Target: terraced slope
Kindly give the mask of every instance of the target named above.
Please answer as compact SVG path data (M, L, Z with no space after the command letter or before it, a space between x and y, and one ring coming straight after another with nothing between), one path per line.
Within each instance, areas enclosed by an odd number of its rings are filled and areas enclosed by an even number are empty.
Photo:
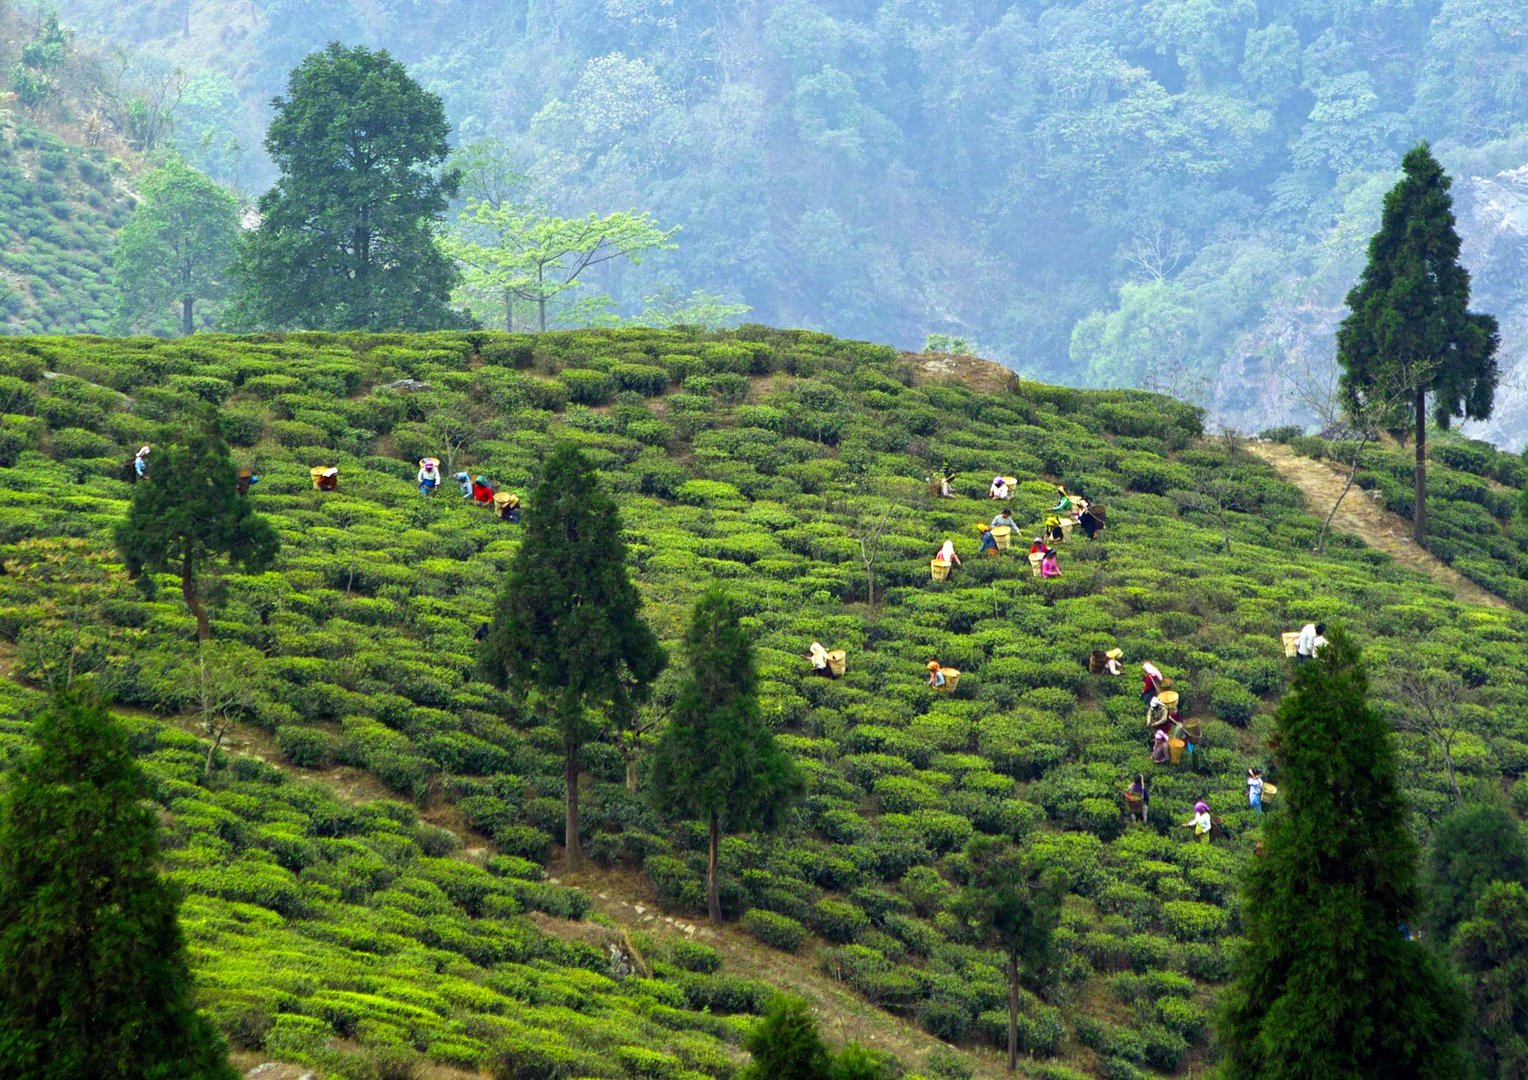
M82 149L24 119L0 114L0 325L5 333L72 332L104 333L110 328L113 300L109 258L115 232L126 221L132 206L122 181L122 164L99 149Z
M15 643L17 676L44 680L70 652L126 706L178 713L184 690L164 668L191 650L195 627L172 589L145 600L113 565L108 536L131 490L117 475L136 445L172 438L189 402L217 401L239 460L263 475L250 496L283 534L281 565L260 577L229 575L215 591L214 636L256 683L247 713L296 767L365 769L398 800L351 814L249 763L199 783L195 739L144 721L140 737L172 823L171 867L190 892L190 927L207 1004L241 1044L358 1074L367 1056L416 1052L444 1065L604 1077L732 1074L743 1015L762 1006L760 986L708 968L711 953L655 950L652 979L612 980L608 960L540 933L521 908L578 914L566 892L535 879L562 839L560 739L472 676L473 633L485 619L518 533L446 490L427 501L412 486L413 458L432 452L524 492L556 439L579 442L621 502L633 569L656 629L672 641L691 598L711 578L729 583L757 629L766 709L810 777L810 794L779 838L737 837L723 845L723 905L731 917L762 909L806 927L818 968L864 1000L961 1046L997 1040L1006 996L995 957L968 946L946 903L961 877L960 847L976 831L1008 835L1043 850L1071 875L1059 967L1043 1000L1025 997L1023 1038L1036 1077L1186 1072L1207 1060L1206 1012L1238 925L1236 878L1258 826L1241 808L1244 767L1266 762L1267 713L1288 680L1277 634L1309 618L1348 621L1376 663L1439 664L1464 675L1473 702L1454 758L1467 783L1497 784L1528 761L1522 613L1467 604L1378 551L1339 535L1324 557L1309 552L1319 524L1263 461L1201 435L1197 410L1143 393L1070 391L1024 382L982 393L887 348L751 327L731 335L644 331L546 335L199 337L181 342L22 338L0 344L0 509L0 639ZM586 846L615 879L639 873L672 916L702 911L703 830L656 819L613 738L587 753ZM1136 680L1088 677L1081 662L1091 648L1120 644L1131 666L1150 658L1174 678L1205 737L1187 765L1157 768L1151 825L1125 828L1117 793L1148 760ZM982 495L993 473L1017 475L1016 516L1035 526L1060 482L1109 507L1102 538L1066 542L1060 579L1041 583L1019 557L978 558L975 525L995 512ZM1419 831L1449 803L1440 760L1411 735L1401 753ZM450 806L500 854L465 863L413 815ZM1203 848L1174 827L1201 796L1225 819L1229 840ZM814 638L849 651L843 680L812 678L802 654ZM931 656L963 671L956 694L931 694L922 667ZM949 537L966 562L946 582L930 581L929 557ZM945 463L957 471L957 499L931 498L925 478ZM338 493L311 490L310 465L339 464ZM7 691L11 739L35 696Z

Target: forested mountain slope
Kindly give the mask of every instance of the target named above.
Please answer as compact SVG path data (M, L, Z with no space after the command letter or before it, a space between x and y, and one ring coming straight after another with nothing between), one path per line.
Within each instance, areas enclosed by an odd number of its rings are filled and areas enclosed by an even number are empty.
M0 333L107 332L111 327L113 293L110 281L110 254L114 235L131 210L129 173L137 158L152 109L138 113L141 128L134 133L130 116L133 100L142 108L142 86L125 69L110 75L94 55L74 49L72 35L54 19L24 13L0 4L0 69L8 73L8 92L0 101Z
M259 150L268 104L300 57L332 40L388 47L445 100L459 143L497 135L510 141L536 195L564 214L650 209L664 225L682 225L679 253L608 281L629 312L664 285L722 293L750 304L759 320L916 345L929 333L961 335L1025 374L1082 385L1147 385L1201 400L1253 431L1293 410L1284 369L1330 360L1330 332L1404 148L1428 138L1460 182L1466 250L1482 299L1504 322L1504 368L1521 365L1520 227L1494 209L1525 162L1524 51L1518 8L1479 0L1418 0L1358 4L1321 0L1051 0L1038 4L821 0L710 5L683 0L411 3L398 0L255 0L244 6L197 0L63 0L63 15L95 41L142 46L191 77L177 137L214 174L262 188L272 178ZM1490 432L1516 449L1522 440L1525 394L1511 389Z
M588 901L540 878L562 839L562 738L474 676L474 633L485 621L520 532L446 487L425 499L412 482L425 453L525 494L555 441L578 443L617 497L646 619L671 646L700 587L724 581L757 637L764 710L807 775L808 794L779 836L728 838L721 848L723 910L773 942L799 947L866 1001L965 1047L1005 1038L1006 986L996 954L970 946L950 909L966 840L979 832L1019 839L1068 873L1059 962L1042 999L1025 995L1021 1031L1032 1077L1183 1073L1208 1061L1206 1018L1239 927L1238 873L1259 832L1242 787L1247 765L1268 765L1269 711L1290 677L1278 634L1312 618L1344 622L1359 637L1387 695L1401 666L1456 678L1459 727L1450 759L1463 787L1498 787L1528 766L1527 615L1456 602L1440 587L1344 534L1313 554L1318 527L1295 491L1233 440L1203 438L1196 408L1138 391L1073 391L1015 379L979 391L887 347L751 326L724 336L679 331L188 338L180 341L30 338L0 341L0 644L18 678L35 685L91 670L120 705L167 715L132 720L170 830L169 868L190 893L185 915L203 1001L239 1046L356 1075L392 1054L515 1076L730 1077L745 1058L737 1043L772 988L734 977L704 948L653 948L650 977L618 978L604 949L549 934L526 911L578 917ZM238 462L262 476L247 497L279 529L283 552L270 573L225 575L211 590L215 681L240 689L228 710L267 731L294 768L361 767L397 797L356 808L250 761L201 779L207 744L184 732L196 699L195 626L171 580L150 600L126 581L110 540L131 493L122 465L139 445L172 442L202 402L217 402ZM608 736L586 751L585 846L616 884L637 874L673 915L703 911L704 828L660 819L645 796L645 761ZM1022 553L979 557L975 525L994 516L986 484L998 472L1017 477L1014 513L1029 536L1062 483L1108 508L1105 532L1061 545L1061 578L1037 580ZM1522 480L1503 454L1440 442L1435 492L1451 513L1484 515L1508 538L1493 498L1516 499ZM1149 659L1172 677L1203 739L1180 766L1150 766L1137 671ZM1423 734L1399 735L1402 774L1419 835L1453 802L1443 756ZM41 694L0 682L6 754L13 753ZM450 805L493 846L465 853L418 813ZM1156 773L1150 825L1126 825L1118 794L1139 770ZM1191 845L1180 825L1200 797L1225 821L1226 841ZM813 639L849 654L843 679L814 678L804 655ZM1089 676L1090 649L1122 647L1125 677ZM932 657L963 672L954 693L931 692L923 665ZM931 580L929 558L949 538L964 561L945 582ZM1461 529L1456 565L1506 557ZM339 491L314 491L309 468L338 465ZM926 478L947 464L956 498L932 496ZM669 670L648 721L664 709L680 672ZM1386 704L1403 723L1414 702Z

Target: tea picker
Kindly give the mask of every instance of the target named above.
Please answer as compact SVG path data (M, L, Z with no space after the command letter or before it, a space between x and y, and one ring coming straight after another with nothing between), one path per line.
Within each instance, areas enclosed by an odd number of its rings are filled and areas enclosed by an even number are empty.
M947 539L931 561L931 573L934 580L943 580L947 578L952 566L962 565L959 557L955 551L953 541Z
M315 490L326 491L337 491L338 485L338 466L315 466L310 469L310 476Z
M493 495L493 505L501 520L514 524L518 524L520 519L520 500L517 494L509 492L498 492Z
M1117 676L1123 674L1123 669L1119 661L1123 654L1121 649L1113 648L1106 651L1096 649L1091 652L1086 662L1086 666L1089 673L1095 675L1108 674L1112 676Z
M440 483L441 479L438 459L431 457L420 458L417 481L421 495L430 496Z
M1183 823L1182 827L1194 829L1194 841L1207 844L1210 842L1213 825L1208 805L1202 800L1195 804L1193 817L1187 822Z
M236 475L236 492L240 495L247 495L250 487L260 481L260 476L253 474L251 470L241 468Z
M1307 623L1300 631L1295 642L1295 658L1297 662L1304 662L1314 658L1319 649L1327 643L1324 635L1326 627L1324 623Z
M472 481L470 475L465 472L458 472L451 477L460 483L460 491L463 498L469 500L472 496Z
M1073 503L1062 485L1056 488L1059 497L1058 502L1051 508L1049 512L1054 515L1059 515L1065 513L1070 514L1073 508Z
M985 524L979 524L977 528L981 536L978 555L996 556L1000 555L997 539L991 527Z
M995 515L990 524L994 529L1000 527L1005 527L1012 531L1017 531L1017 523L1012 516L1011 507L1005 505L996 516Z
M929 676L927 685L931 688L938 691L954 691L961 673L956 669L942 666L937 660L930 660L926 666Z
M1265 788L1265 784L1260 771L1255 768L1248 768L1247 773L1248 802L1251 809L1258 813L1263 813L1262 799Z
M136 452L133 462L133 466L134 480L142 478L146 472L148 456L152 448L148 445L144 445Z
M835 679L843 675L846 667L846 653L842 650L827 650L819 641L812 641L807 657L812 661L814 674L831 679Z
M479 475L474 478L472 486L472 496L477 506L489 506L493 504L495 489L483 476Z
M1137 773L1134 782L1124 791L1123 796L1128 812L1133 819L1137 819L1144 824L1148 822L1150 794L1150 782L1141 773Z
M988 499L993 500L1004 501L1009 498L1011 485L1014 481L1007 477L1001 476L995 476L989 486Z

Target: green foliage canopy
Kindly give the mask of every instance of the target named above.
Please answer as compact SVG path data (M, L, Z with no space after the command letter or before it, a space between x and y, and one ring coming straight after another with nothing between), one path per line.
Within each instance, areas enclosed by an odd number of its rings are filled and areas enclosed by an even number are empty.
M180 307L180 332L187 336L195 331L194 308L195 301L221 299L229 289L225 274L234 257L239 236L239 207L232 194L203 174L176 158L143 178L138 206L118 235L114 258L114 277L119 296L119 319L128 330L155 324L172 302Z
M683 642L688 664L668 725L657 746L653 761L653 785L659 805L670 814L705 819L709 830L708 905L712 919L719 922L722 915L717 888L717 850L719 833L772 827L805 786L799 770L765 725L758 701L758 680L750 637L741 624L738 608L721 587L713 584L696 602Z
M236 490L236 470L213 416L208 414L183 445L173 445L158 452L151 468L134 489L127 516L115 529L115 543L130 573L151 589L153 580L144 575L171 571L180 573L183 596L189 610L197 617L200 640L210 639L210 623L201 601L196 577L209 560L223 555L249 572L260 572L274 561L280 543L274 530Z
M1302 665L1276 716L1276 752L1284 808L1265 825L1265 855L1250 862L1244 882L1244 924L1247 941L1234 981L1222 999L1220 1035L1232 1075L1321 1080L1360 1076L1443 1077L1456 1074L1462 1018L1453 987L1431 953L1404 937L1399 929L1416 907L1416 846L1408 831L1390 734L1368 699L1369 686L1357 647L1345 631L1335 628L1315 661Z
M1528 1073L1528 892L1516 881L1499 881L1486 886L1469 920L1459 925L1452 952L1466 981L1476 1018L1469 1041L1473 1056L1485 1078L1520 1077Z
M129 750L126 734L99 705L76 692L62 695L36 721L33 746L0 796L0 1073L14 1080L235 1080L221 1036L191 1008L188 960L177 918L177 898L158 872L158 823L147 802L148 786Z
M1516 817L1504 807L1488 803L1467 805L1452 812L1440 822L1432 837L1427 857L1425 886L1427 905L1424 924L1430 937L1446 943L1459 923L1470 917L1486 888L1493 882L1506 881L1528 886L1528 846Z
M325 329L438 329L458 322L448 303L457 279L456 269L436 245L434 230L458 184L456 172L438 170L449 154L448 127L441 98L422 89L387 52L334 44L307 57L292 73L285 97L277 97L265 144L282 175L259 201L260 224L248 237L235 269L242 288L232 320L250 326Z
M525 515L525 537L517 550L480 653L480 667L493 684L542 710L556 721L564 741L566 780L566 844L570 863L576 865L579 851L577 785L580 747L593 733L590 710L612 717L624 716L646 697L667 660L661 645L641 615L641 599L628 577L618 511L613 501L601 489L594 469L575 445L560 444L547 460Z
M1346 302L1350 312L1337 331L1338 360L1343 370L1340 387L1347 411L1361 418L1376 398L1387 404L1383 410L1398 418L1410 405L1416 441L1416 459L1414 528L1418 544L1426 539L1425 445L1428 395L1432 395L1433 418L1446 429L1452 418L1485 419L1491 415L1498 376L1495 355L1499 339L1495 317L1469 311L1470 276L1459 262L1460 246L1449 193L1451 182L1425 142L1408 152L1403 162L1403 179L1386 195L1381 227L1370 241L1368 263Z

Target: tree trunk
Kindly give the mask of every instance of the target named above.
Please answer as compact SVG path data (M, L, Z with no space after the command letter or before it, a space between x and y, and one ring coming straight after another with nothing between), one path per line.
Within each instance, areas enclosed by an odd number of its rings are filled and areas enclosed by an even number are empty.
M569 738L565 743L565 833L566 868L571 872L581 868L581 847L579 837L579 800L578 783L580 770L578 744Z
M873 564L869 562L866 563L867 577L867 602L872 611L875 606Z
M182 336L191 336L194 332L193 312L194 298L190 296L182 297Z
M1456 806L1462 802L1462 795L1458 783L1451 751L1451 739L1443 743L1443 754L1448 782Z
M631 793L636 793L638 786L638 763L636 754L634 750L627 754L625 764L625 782L626 790Z
M718 873L719 825L717 813L713 810L709 817L709 839L707 873L707 891L708 913L712 923L721 924L722 916L719 900Z
M1416 411L1414 540L1420 545L1424 544L1427 536L1426 503L1426 393L1425 389L1419 388L1416 392L1415 407Z
M547 328L546 305L546 299L542 297L538 299L539 321L539 330L544 333Z
M1018 1054L1017 1041L1017 1024L1019 993L1019 983L1017 957L1010 954L1008 961L1009 999L1008 1056L1007 1068L1009 1072L1016 1072Z
M225 732L222 727L212 729L213 738L207 756L204 769L204 784L210 785L215 759Z
M194 561L188 552L183 558L182 573L182 590L184 602L197 620L199 641L204 642L210 640L210 623L206 612L200 600L195 584Z
M504 328L507 333L513 333L514 329L513 312L513 294L506 289L504 299Z

